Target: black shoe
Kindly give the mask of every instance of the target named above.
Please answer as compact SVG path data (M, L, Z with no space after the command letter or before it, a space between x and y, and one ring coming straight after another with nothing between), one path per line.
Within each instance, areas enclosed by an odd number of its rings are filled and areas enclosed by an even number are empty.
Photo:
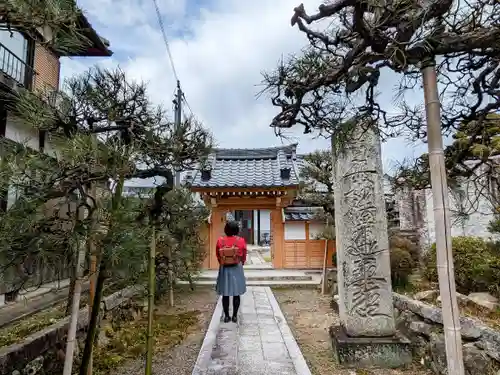
M223 323L227 323L231 321L231 318L229 316L225 316L223 321L225 322Z
M237 323L237 316L233 316L231 320L233 321L231 322Z

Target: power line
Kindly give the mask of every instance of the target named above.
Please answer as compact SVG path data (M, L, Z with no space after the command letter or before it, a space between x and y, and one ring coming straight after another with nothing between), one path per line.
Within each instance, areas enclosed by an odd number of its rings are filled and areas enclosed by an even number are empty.
M177 82L179 82L179 79L176 70L169 44L164 27L163 22L160 11L158 5L157 0L153 0L153 2L156 12L158 20L159 25L162 35L167 51L168 55L171 65L174 76Z
M180 88L180 81L178 77L168 40L165 30L160 10L158 4L157 0L153 0L153 2L157 16L158 22L162 35L164 43L165 44L169 59L172 68L173 74L177 82L177 84ZM183 103L185 103L192 117L194 117L194 114L192 110L182 89L181 90L181 95L182 95L181 99ZM187 117L185 114L184 112L184 116ZM180 103L177 104L180 105Z
M194 118L194 114L190 106L184 93L183 91L182 95L182 99L183 101L186 105L189 111Z

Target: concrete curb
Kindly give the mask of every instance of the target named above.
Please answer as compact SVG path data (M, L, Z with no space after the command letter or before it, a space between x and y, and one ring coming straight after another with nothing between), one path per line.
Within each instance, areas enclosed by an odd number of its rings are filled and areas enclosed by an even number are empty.
M310 370L296 341L292 333L282 312L278 302L275 297L271 289L272 288L267 287L266 290L274 315L286 346L295 368L297 375L312 375Z
M211 359L212 350L214 345L216 341L218 331L221 319L223 312L222 303L222 299L223 298L219 297L215 308L201 348L193 370L191 375L203 375L206 370Z

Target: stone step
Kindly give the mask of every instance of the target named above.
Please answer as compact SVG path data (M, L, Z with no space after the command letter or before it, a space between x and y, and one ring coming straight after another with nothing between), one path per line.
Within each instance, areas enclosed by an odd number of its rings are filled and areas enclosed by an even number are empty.
M245 270L272 270L273 268L272 264L268 263L263 263L265 264L246 264L244 267Z
M247 283L253 281L312 281L313 279L311 275L270 275L266 276L254 275L246 275ZM217 279L217 275L202 275L193 277L193 280L200 281L214 281Z
M298 288L318 288L320 284L317 280L247 280L247 286L268 286L276 288L287 288L291 287ZM203 280L201 281L197 280L193 280L195 285L206 286L215 286L217 280ZM189 283L188 281L177 281L177 283L181 285L185 285Z

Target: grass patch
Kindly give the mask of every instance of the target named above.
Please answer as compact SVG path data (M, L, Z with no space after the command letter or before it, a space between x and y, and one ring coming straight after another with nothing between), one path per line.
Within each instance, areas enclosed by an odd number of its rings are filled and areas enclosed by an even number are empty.
M146 351L147 335L147 318L145 317L137 321L123 322L118 326L111 329L107 329L105 334L110 340L108 344L95 350L94 365L94 375L100 375L107 374L114 368L129 359L135 358L145 355ZM181 343L190 332L190 328L197 325L199 320L198 316L200 312L196 310L177 314L155 314L154 329L155 341L153 345L155 353L168 349Z

